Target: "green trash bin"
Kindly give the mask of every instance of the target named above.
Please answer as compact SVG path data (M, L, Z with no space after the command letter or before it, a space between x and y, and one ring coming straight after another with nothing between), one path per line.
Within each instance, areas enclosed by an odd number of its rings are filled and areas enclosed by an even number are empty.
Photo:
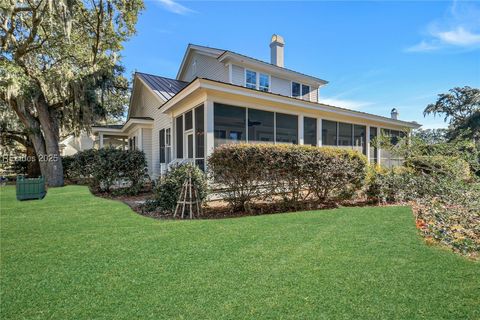
M45 184L45 180L43 176L38 178L25 178L25 176L17 176L16 185L16 194L17 200L41 199L45 197L46 193Z

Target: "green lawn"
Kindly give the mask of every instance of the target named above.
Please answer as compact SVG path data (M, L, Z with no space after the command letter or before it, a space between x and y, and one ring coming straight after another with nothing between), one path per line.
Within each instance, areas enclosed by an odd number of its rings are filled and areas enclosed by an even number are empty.
M14 187L1 188L1 319L146 319L208 319L258 318L335 319L480 319L480 265L442 249L425 245L416 231L410 209L406 207L348 208L310 212L217 220L177 221L159 221L137 215L122 203L93 197L85 187L72 186L50 190L43 201L16 202Z

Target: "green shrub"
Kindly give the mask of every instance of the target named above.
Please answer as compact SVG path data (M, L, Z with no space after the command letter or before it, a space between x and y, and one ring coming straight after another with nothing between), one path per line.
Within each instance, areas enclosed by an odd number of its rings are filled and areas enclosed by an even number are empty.
M126 193L135 194L139 192L146 176L146 169L147 163L143 152L136 150L127 151L109 147L97 150L91 149L79 152L74 155L72 163L69 166L68 172L69 178L83 183L87 182L95 189L106 192L110 192L112 186L116 183L123 181L129 183L129 187L125 189Z
M98 150L94 149L89 149L76 153L74 156L74 160L71 166L70 178L75 179L81 183L90 182L91 178L93 174L93 166L96 160Z
M361 188L366 174L366 158L357 152L350 150L336 148L290 145L253 144L227 144L216 148L208 160L209 169L215 182L219 185L225 198L234 210L238 209L250 211L250 204L253 198L266 198L280 195L287 206L297 208L304 200L311 199L323 202L339 198L348 198Z
M469 163L462 159L462 158L450 156L442 156L439 155L435 156L416 156L410 157L405 160L405 166L413 169L414 172L430 175L440 175L449 177L453 179L469 180L471 177Z
M155 198L153 202L148 202L145 208L149 211L157 210L163 214L173 214L183 185L188 176L191 171L192 183L197 192L200 202L203 203L208 195L207 182L204 172L200 170L197 166L190 164L185 164L178 166L169 169L165 175L159 179L157 186L155 189Z
M75 172L73 170L73 166L75 161L75 157L73 156L63 156L62 159L63 173L65 178L69 180L70 180L75 176Z
M403 167L396 167L389 169L378 166L372 166L369 170L366 193L369 199L375 201L384 203L391 202L402 202L414 200L420 198L424 195L431 192L430 187L433 182L433 178L422 173L420 174L415 173L411 168Z

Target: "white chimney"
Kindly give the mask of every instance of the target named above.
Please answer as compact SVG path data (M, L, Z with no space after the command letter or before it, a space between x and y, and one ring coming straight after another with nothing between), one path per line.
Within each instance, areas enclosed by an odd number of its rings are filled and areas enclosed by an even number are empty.
M391 118L395 120L399 120L398 119L399 114L396 108L393 108L391 111Z
M283 37L279 35L274 34L272 37L270 45L271 51L271 63L280 67L284 67L284 47L285 43Z

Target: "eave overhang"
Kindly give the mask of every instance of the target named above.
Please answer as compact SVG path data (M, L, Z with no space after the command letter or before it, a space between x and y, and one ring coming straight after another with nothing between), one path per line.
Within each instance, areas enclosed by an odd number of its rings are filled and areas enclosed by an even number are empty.
M271 75L292 80L311 85L320 87L328 84L328 81L288 69L281 67L259 60L232 52L226 51L221 55L217 58L219 62L222 62L226 64L230 63L237 64L251 68L259 71L263 71Z
M421 127L419 123L398 120L376 115L315 102L307 101L278 94L260 91L244 87L231 84L203 78L197 78L159 108L161 112L166 113L174 107L179 102L193 94L203 91L219 92L229 94L240 95L267 101L305 109L313 111L319 111L330 114L350 117L362 120L369 120L391 125L405 127L413 129L417 129Z

